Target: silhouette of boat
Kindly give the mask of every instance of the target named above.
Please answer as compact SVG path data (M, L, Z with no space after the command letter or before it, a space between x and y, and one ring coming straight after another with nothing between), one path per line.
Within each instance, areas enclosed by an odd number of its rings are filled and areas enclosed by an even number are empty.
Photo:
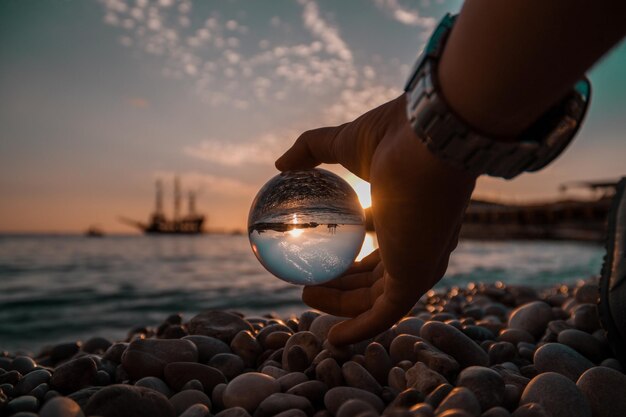
M104 234L103 230L96 226L91 226L85 231L84 235L88 237L102 237L105 235Z
M195 202L195 192L188 192L188 214L181 216L180 212L181 202L181 190L179 177L174 177L174 214L172 219L169 219L165 216L163 208L163 189L161 180L157 180L156 185L156 195L155 210L152 214L148 223L145 223L123 217L118 218L121 222L137 228L147 234L188 235L194 235L204 233L203 226L205 222L205 216L196 213Z

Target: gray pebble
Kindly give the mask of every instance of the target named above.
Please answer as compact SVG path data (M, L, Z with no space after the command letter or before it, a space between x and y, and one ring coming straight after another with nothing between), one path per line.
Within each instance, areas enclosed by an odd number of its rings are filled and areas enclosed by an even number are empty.
M26 395L15 398L7 403L5 407L5 411L10 415L21 411L28 412L36 412L39 408L39 401L36 397L29 395Z
M480 416L482 417L509 417L511 416L510 412L506 409L498 406L499 407L493 407L486 411Z
M535 403L529 403L519 407L512 413L512 417L551 417L542 405Z
M327 409L335 416L341 405L350 399L358 399L368 403L379 413L384 409L384 404L379 397L367 391L356 388L348 387L335 387L328 390L324 397L324 403Z
M480 405L482 410L486 410L492 407L502 405L505 393L505 384L503 379L499 373L489 368L476 366L472 366L465 369L459 374L457 386L468 388L476 397Z
M159 378L151 376L148 376L136 381L135 386L143 387L151 389L161 393L167 397L169 397L172 395L172 391L164 381Z
M234 354L228 353L218 353L209 360L208 365L217 369L221 371L228 380L230 380L242 373L245 367L244 361L238 356Z
M549 304L542 301L535 301L522 305L514 310L509 317L508 324L508 328L520 329L526 331L536 339L538 339L543 334L548 323L552 318L552 309Z
M206 406L210 411L211 407L211 402L208 396L204 392L196 390L185 390L173 395L169 400L173 407L177 416L181 414L190 407L196 404L201 404Z
M111 385L100 390L91 397L84 409L85 414L89 415L105 417L175 417L174 409L165 396L156 391L147 388L125 385Z
M199 380L195 379L192 379L187 382L181 387L180 391L190 390L194 390L204 392L205 390L203 385Z
M531 380L524 391L520 400L520 405L531 403L540 403L551 417L591 417L591 407L581 392L569 378L554 372L547 372L539 375Z
M424 402L430 405L433 409L437 408L440 404L448 395L454 388L453 386L447 383L443 383L429 393L425 398Z
M293 387L301 383L308 381L308 377L304 373L300 372L292 372L277 379L277 381L281 388L281 392L286 392Z
M413 367L406 372L407 388L414 388L426 395L440 385L448 382L443 376L427 367L423 362L417 362ZM426 323L424 327L425 327L430 323Z
M254 332L254 330L250 324L239 316L235 314L223 311L215 310L209 310L201 313L193 317L188 324L189 335L201 335L213 337L221 340L229 344L239 332L246 331Z
M93 359L89 357L81 357L65 363L55 369L50 381L51 387L60 392L66 394L74 392L94 384L97 372L97 366Z
M322 341L327 339L328 332L330 331L331 327L340 322L345 320L345 318L338 317L330 315L320 315L313 320L310 326L309 331L315 335L318 340Z
M228 383L223 393L222 399L224 406L228 408L239 406L246 409L249 412L253 412L262 401L271 395L280 391L280 385L275 379L262 373L250 372L238 376Z
M343 377L347 385L356 388L360 388L378 395L380 395L382 391L382 387L364 367L352 361L345 362L341 369Z
M583 373L576 383L577 387L582 391L589 403L594 417L626 416L626 395L616 395L616 390L626 390L626 375L611 368L601 366L592 368Z
M437 348L455 358L462 367L465 367L474 365L487 366L489 362L489 358L486 352L477 344L471 339L453 326L439 322L434 321L425 323L421 330L421 336Z
M181 338L184 340L189 340L196 346L198 353L198 361L202 363L206 363L215 355L222 353L232 353L229 345L222 341L213 337L198 335L191 335Z
M226 409L222 411L215 415L215 417L250 417L250 415L244 408L240 407L234 407L232 408Z
M583 331L575 329L568 329L559 333L558 338L558 342L566 345L577 351L588 359L595 363L599 363L605 357L602 345L598 340L589 334Z
M376 342L372 342L367 345L364 355L365 364L364 365L370 374L381 384L386 384L389 372L392 367L392 362L385 348L380 344Z
M413 363L417 360L414 348L415 343L424 340L420 337L407 334L400 334L394 338L390 345L389 351L389 355L393 364L406 360L407 360Z
M66 397L55 397L45 403L39 413L40 417L84 417L84 414L79 405L71 399Z
M16 356L12 361L10 367L9 365L10 370L14 370L18 372L23 375L25 375L31 371L35 369L36 365L35 361L29 357L25 356Z
M536 368L540 373L545 372L556 372L570 378L573 382L577 381L581 374L595 365L593 363L568 346L557 343L548 343L537 349L534 356L534 364Z
M398 390L398 391L402 391L407 388L406 371L403 369L398 367L394 367L389 371L388 378L388 385Z
M373 406L367 402L359 399L350 399L341 405L337 411L336 417L353 417L367 411L372 411L376 412Z
M252 333L246 330L247 331L241 331L234 336L230 345L231 350L243 360L246 367L252 368L256 366L257 359L263 351L263 349Z
M19 381L15 387L15 393L17 396L26 394L42 383L47 383L50 379L52 374L46 370L35 370L28 373Z
M206 405L202 404L194 404L185 410L179 417L209 417L210 415L210 410Z
M446 411L461 408L469 414L476 417L480 416L481 410L481 406L475 396L469 389L462 387L457 387L452 390L442 401L434 412L438 415L443 413Z
M328 389L328 386L322 382L317 380L311 380L299 384L289 389L287 393L301 396L307 398L313 405L321 404L326 393Z
M291 394L283 393L275 393L264 399L259 405L253 415L253 417L270 417L288 410L296 409L305 412L306 415L313 415L314 410L311 404L307 398Z
M343 374L341 369L337 363L333 358L326 358L316 366L315 371L316 379L326 384L330 388L343 385L344 383Z

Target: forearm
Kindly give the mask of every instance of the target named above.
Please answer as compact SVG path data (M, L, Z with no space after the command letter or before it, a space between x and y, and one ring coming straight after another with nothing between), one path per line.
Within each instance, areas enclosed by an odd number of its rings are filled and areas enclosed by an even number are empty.
M515 137L565 94L568 89L606 52L626 35L626 4L623 0L590 2L577 0L555 0L545 1L515 0L501 1L467 0L447 43L440 62L438 73L441 91L449 106L464 120L479 131L500 137Z

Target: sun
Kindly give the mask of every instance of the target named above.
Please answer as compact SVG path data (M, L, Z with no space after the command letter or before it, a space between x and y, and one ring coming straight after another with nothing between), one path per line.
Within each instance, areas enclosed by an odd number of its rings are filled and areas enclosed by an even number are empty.
M361 206L365 209L371 207L371 199L370 184L351 173L348 173L344 178L352 187L355 191L359 199Z
M295 238L299 237L304 231L304 229L301 229L295 228L293 229L288 231L287 233L291 236Z

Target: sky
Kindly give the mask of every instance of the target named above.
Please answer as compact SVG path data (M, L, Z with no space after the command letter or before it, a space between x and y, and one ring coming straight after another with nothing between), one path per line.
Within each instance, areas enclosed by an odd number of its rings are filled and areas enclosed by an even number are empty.
M118 220L119 215L146 221L154 205L154 182L158 177L165 181L166 208L171 207L173 176L180 176L184 189L198 193L197 210L208 215L210 228L244 228L251 201L260 187L277 172L272 164L303 130L346 122L400 94L406 76L434 25L447 12L458 12L462 3L456 0L204 0L2 0L0 8L0 232L80 232L94 224L109 232L133 232ZM622 43L589 73L594 89L590 113L576 141L558 161L539 173L523 175L512 181L481 177L475 196L512 201L528 201L556 196L558 185L566 181L614 178L626 174L626 116L626 46ZM331 168L354 183L345 170Z

